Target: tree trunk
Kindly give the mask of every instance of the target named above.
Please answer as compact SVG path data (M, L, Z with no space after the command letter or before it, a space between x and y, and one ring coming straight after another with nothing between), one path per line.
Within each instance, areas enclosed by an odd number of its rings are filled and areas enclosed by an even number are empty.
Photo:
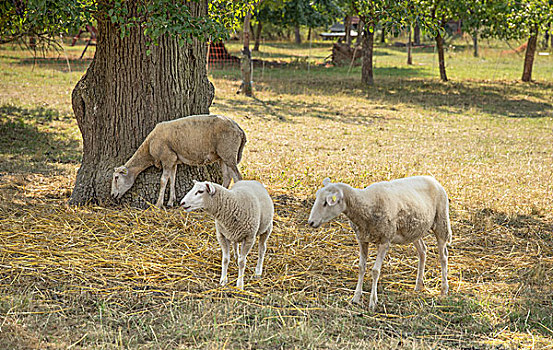
M374 85L373 62L373 54L374 32L374 24L369 22L365 24L364 32L363 37L363 50L362 71L362 75L361 80L363 85Z
M473 42L473 55L474 57L478 57L479 56L478 47L478 32L476 29L472 36Z
M350 15L346 15L345 20L345 43L349 46L351 46L352 41L351 34L352 18Z
M384 28L382 28L381 35L381 42L383 45L386 41L385 40L385 36L386 32L385 32Z
M249 97L253 97L252 78L252 70L251 53L249 47L250 37L250 33L249 29L250 27L251 13L247 13L245 17L244 23L243 40L244 45L242 50L241 65L242 79L242 83L240 91Z
M197 41L180 47L176 39L161 37L158 45L149 46L141 28L132 28L127 36L121 38L120 31L106 16L98 18L98 40L94 58L85 74L76 85L72 94L72 105L83 139L83 157L70 202L76 205L90 203L107 204L111 202L110 191L113 168L122 165L130 158L157 123L190 115L208 113L214 94L214 88L207 78L206 65L206 44ZM161 174L159 169L150 167L139 175L134 185L121 199L121 203L137 207L143 207L155 202L158 194ZM195 167L179 165L177 177L177 198L181 198L192 185L192 179L221 180L220 172L217 166ZM205 17L207 10L207 1L189 3L193 14ZM136 16L136 2L128 1L130 16ZM147 54L149 48L152 54Z
M300 26L298 25L297 24L294 28L295 42L297 44L301 44L302 40L301 42Z
M413 40L415 45L419 45L421 44L420 37L420 28L418 24L417 23L414 27L414 38Z
M440 77L442 81L448 81L448 79L446 73L445 61L444 48L444 41L439 31L435 39L436 41L436 45L438 52L438 59L439 65Z
M262 22L260 21L258 21L257 25L257 29L255 33L255 41L253 51L259 51L260 41L262 29Z
M359 45L362 43L362 39L364 28L364 23L361 19L358 24L358 28L357 29L358 35L356 40L356 44Z
M535 27L528 41L525 57L523 70L522 81L527 82L531 81L532 75L533 64L537 45L538 32L538 28Z
M412 45L412 30L410 25L408 29L409 31L408 35L407 48L407 63L408 65L412 65L412 51L411 47Z

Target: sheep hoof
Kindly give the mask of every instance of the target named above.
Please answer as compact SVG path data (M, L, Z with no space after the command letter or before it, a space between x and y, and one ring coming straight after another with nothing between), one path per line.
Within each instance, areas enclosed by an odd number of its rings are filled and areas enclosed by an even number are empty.
M361 302L360 297L358 297L354 296L351 300L351 302L352 304L361 305Z
M262 277L262 275L260 274L255 274L253 277L254 280L260 280Z
M221 278L220 283L221 286L225 286L228 282L228 278Z
M415 290L414 288L415 292L421 292L425 290L425 286L423 284L421 285L416 285Z

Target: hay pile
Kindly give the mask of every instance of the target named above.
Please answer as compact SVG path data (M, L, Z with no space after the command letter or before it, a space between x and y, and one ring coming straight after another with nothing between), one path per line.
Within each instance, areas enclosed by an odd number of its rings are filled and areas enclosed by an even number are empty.
M60 177L62 183L34 181L19 186L16 179L3 182L3 204L0 208L0 274L2 287L33 284L60 294L80 293L87 290L109 296L123 292L150 293L162 296L195 296L216 295L222 291L236 291L231 285L223 288L218 285L221 258L212 218L202 213L188 214L179 209L159 210L112 209L97 207L69 207L64 204L70 181ZM264 277L260 280L251 279L257 256L256 245L248 257L245 294L262 300L267 293L278 292L304 300L319 301L327 295L333 295L346 302L351 297L357 276L358 248L354 235L344 217L317 230L308 229L306 222L312 200L273 194L276 209L274 230L269 240ZM540 222L522 222L523 218L494 217L494 213L473 213L453 212L453 244L450 250L450 278L452 293L500 292L505 295L516 295L524 286L550 285L553 274L552 225ZM393 246L386 260L381 280L385 296L389 291L401 298L412 298L416 272L416 255L412 246ZM438 296L440 281L433 237L427 237L429 252L426 273L427 295ZM236 260L233 256L228 276L234 283L237 276ZM371 249L369 263L374 260L375 250Z

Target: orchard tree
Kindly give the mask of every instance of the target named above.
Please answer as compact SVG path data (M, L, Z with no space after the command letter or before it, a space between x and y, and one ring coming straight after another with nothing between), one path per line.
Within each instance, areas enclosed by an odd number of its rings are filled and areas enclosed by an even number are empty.
M398 30L414 23L418 23L426 28L433 28L431 21L424 21L419 9L412 1L408 0L395 1L391 0L349 0L354 11L363 23L362 44L363 54L361 74L361 80L363 85L374 85L374 70L373 63L374 41L375 28L378 26L382 27L383 32L386 31Z
M526 82L531 81L533 66L539 33L545 32L553 21L553 0L509 0L502 2L491 2L488 7L489 29L489 35L505 39L516 39L527 38L527 45L523 68L522 81Z
M98 31L96 53L86 72L74 88L72 95L72 106L83 140L83 157L70 202L74 204L97 203L104 204L110 201L110 185L113 168L124 163L134 152L157 123L189 115L208 113L214 94L214 87L207 78L206 65L207 40L224 38L236 21L236 15L245 8L244 4L228 0L175 1L171 0L29 0L0 2L0 37L3 42L17 40L30 35L47 40L72 31L91 22L96 24ZM142 207L155 200L159 182L159 171L151 168L139 175L133 187L122 199L123 203ZM177 178L177 195L182 196L193 179L220 180L220 170L214 165L209 167L196 167L180 166Z

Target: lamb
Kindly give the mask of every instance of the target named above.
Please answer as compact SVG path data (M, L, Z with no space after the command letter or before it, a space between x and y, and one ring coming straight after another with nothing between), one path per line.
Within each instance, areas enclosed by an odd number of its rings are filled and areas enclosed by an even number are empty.
M246 258L254 243L256 236L259 236L259 254L255 274L256 279L261 277L266 249L266 242L272 230L274 209L273 203L265 187L257 181L237 181L230 190L210 182L195 182L193 187L182 200L181 204L187 212L203 209L215 217L216 237L222 249L222 268L220 284L225 286L228 282L227 274L230 254L229 249L231 243L238 260L239 272L236 286L243 290Z
M331 183L328 177L323 182L324 187L317 191L315 201L307 223L312 227L316 228L343 213L349 218L360 247L359 276L352 302L360 304L368 247L368 243L375 243L377 247L377 255L375 264L372 270L372 287L369 305L370 310L374 312L377 302L377 285L384 257L391 243L404 244L413 243L417 251L419 260L415 291L424 290L424 270L426 258L426 246L422 239L431 229L437 240L442 275L441 294L446 295L449 289L447 278L448 254L446 245L451 243L452 234L450 225L448 196L437 180L429 176L416 176L390 181L378 182L364 189L356 189L344 183Z
M167 206L172 206L176 198L175 193L175 184L177 165L184 164L198 166L219 161L222 170L223 180L223 187L229 187L232 178L235 182L243 179L236 165L241 161L243 149L246 142L246 137L244 132L236 122L227 117L215 115L195 115L157 124L130 159L122 166L114 168L111 190L112 196L118 199L132 187L138 174L150 166L154 165L158 168L162 167L163 171L160 183L160 191L156 204L157 208L163 205L165 191L168 180L170 181L170 194Z

